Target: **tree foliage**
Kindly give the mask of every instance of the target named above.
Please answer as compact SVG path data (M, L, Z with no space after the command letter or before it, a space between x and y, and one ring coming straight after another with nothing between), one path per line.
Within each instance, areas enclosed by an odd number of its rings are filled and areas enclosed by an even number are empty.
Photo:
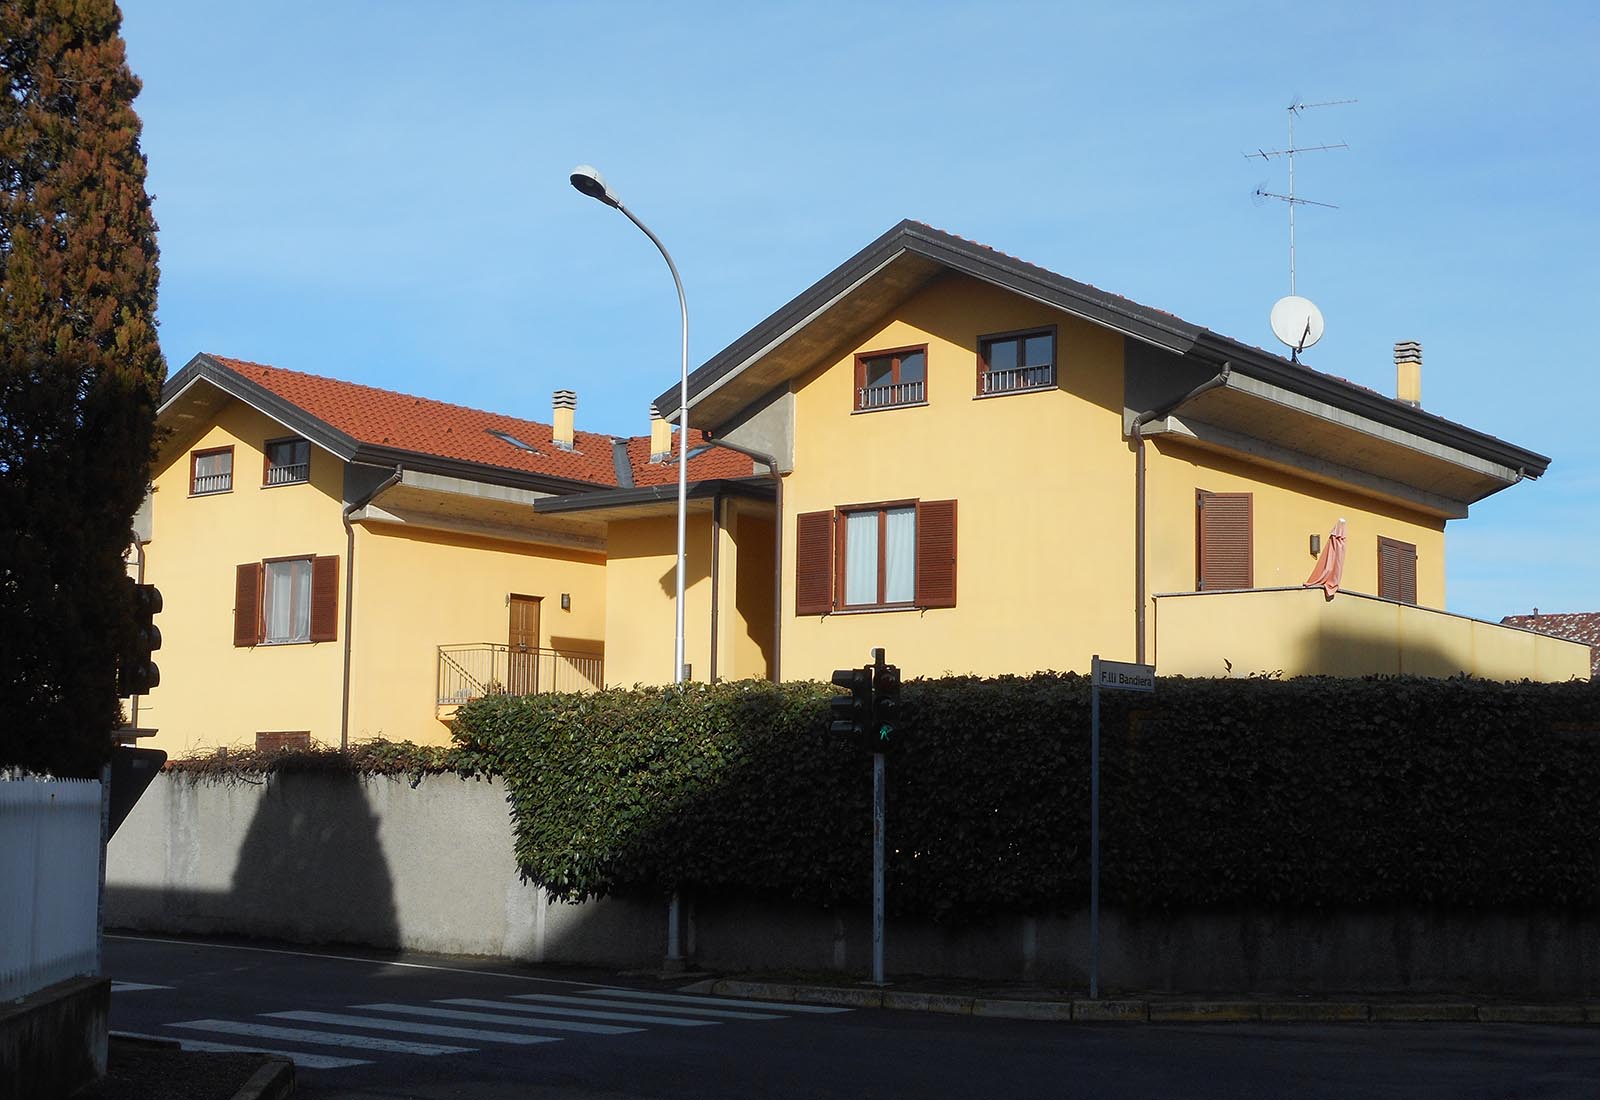
M1593 912L1600 899L1600 685L1307 677L1287 681L1162 679L1154 696L1107 692L1102 699L1102 881L1106 902L1135 911L1252 906L1280 908L1410 905L1461 908L1551 907ZM827 732L829 686L745 682L575 695L485 698L462 708L455 735L508 783L519 866L554 895L573 900L631 890L695 889L833 904L862 904L870 897L870 765L865 754ZM888 904L901 915L954 922L996 913L1064 913L1085 904L1089 882L1089 683L1082 676L1043 674L986 680L961 676L906 684L903 734L888 763Z
M0 763L64 774L98 774L117 715L114 674L117 640L130 625L121 587L131 519L145 491L153 444L155 406L165 368L155 332L157 250L134 98L141 87L126 65L118 10L112 0L6 0L0 7L0 417L0 714L4 714Z

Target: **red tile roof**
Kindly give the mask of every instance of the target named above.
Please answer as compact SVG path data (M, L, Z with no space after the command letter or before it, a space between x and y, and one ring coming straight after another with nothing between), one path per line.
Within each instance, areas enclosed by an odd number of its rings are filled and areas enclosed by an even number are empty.
M1501 621L1502 625L1514 626L1552 636L1591 645L1591 671L1594 678L1600 681L1600 612L1588 612L1505 616Z
M612 436L576 430L572 452L554 446L551 425L311 374L210 354L210 359L359 442L482 465L590 483L598 487L618 487ZM690 459L691 480L752 476L751 459L718 446ZM636 485L676 481L675 463L650 464L648 436L626 439ZM503 432L533 447L532 453L489 433Z

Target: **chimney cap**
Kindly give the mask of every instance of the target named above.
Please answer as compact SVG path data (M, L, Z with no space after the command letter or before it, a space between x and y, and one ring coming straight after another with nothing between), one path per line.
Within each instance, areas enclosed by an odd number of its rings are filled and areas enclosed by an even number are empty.
M553 407L558 408L575 408L577 395L573 389L560 389L553 392Z
M1394 358L1396 363L1407 362L1422 362L1422 347L1419 341L1401 341L1394 344Z

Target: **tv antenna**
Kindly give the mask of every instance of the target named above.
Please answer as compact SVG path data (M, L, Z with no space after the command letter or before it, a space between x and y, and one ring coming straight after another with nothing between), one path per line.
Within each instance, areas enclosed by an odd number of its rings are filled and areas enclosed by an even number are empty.
M1253 192L1257 201L1271 199L1285 202L1289 211L1290 295L1281 299L1274 305L1271 317L1274 334L1291 349L1291 360L1297 362L1299 353L1319 341L1323 331L1323 318L1314 304L1296 294L1296 263L1295 208L1301 205L1311 205L1337 210L1336 205L1298 197L1295 190L1295 156L1299 153L1348 149L1347 143L1296 146L1294 133L1296 117L1308 109L1353 104L1357 99L1347 99L1306 103L1297 98L1287 106L1289 142L1285 148L1270 150L1261 149L1243 154L1246 158L1268 161L1280 157L1287 158L1289 185L1287 195L1268 191L1263 184Z

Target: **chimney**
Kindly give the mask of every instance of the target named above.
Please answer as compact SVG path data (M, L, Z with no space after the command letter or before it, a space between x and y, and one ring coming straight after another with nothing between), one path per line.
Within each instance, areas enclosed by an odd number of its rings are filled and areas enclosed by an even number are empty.
M574 428L576 397L575 390L556 390L553 395L553 417L552 442L556 448L567 451L574 451Z
M662 417L656 405L650 404L650 462L655 463L666 461L672 453L672 431L669 422Z
M1397 373L1397 400L1414 407L1421 407L1421 385L1422 351L1420 343L1413 341L1405 341L1394 344L1394 356Z

